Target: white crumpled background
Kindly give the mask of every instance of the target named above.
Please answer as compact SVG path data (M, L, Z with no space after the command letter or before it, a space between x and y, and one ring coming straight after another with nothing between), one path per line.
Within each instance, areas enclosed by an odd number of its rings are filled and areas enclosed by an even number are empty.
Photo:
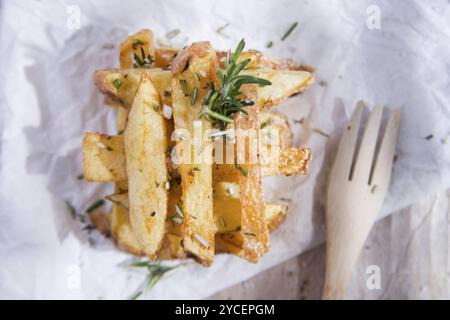
M81 172L81 142L84 131L115 133L114 110L103 107L103 99L93 86L91 78L94 69L118 66L117 44L129 34L145 27L153 29L160 42L179 47L194 41L208 39L219 49L233 48L243 36L250 48L259 49L271 56L289 58L314 66L317 71L317 84L308 91L282 104L278 109L288 114L291 120L305 118L304 125L292 123L296 144L310 146L315 156L308 177L281 177L266 179L267 199L292 198L287 222L271 237L272 251L256 266L231 256L218 256L209 270L190 262L184 262L181 268L167 276L146 294L146 298L203 298L296 255L322 242L324 238L323 205L325 176L334 152L338 134L359 98L371 105L378 104L402 108L402 123L392 183L382 214L387 214L412 203L425 195L450 187L450 24L450 9L447 1L207 1L84 1L3 1L0 5L0 71L1 140L0 181L0 298L129 298L142 283L145 274L126 266L130 256L118 250L95 232L87 233L79 222L71 218L64 202L69 200L80 213L112 187L82 182L76 178ZM381 14L381 30L370 30L366 24L369 5L379 6ZM70 16L71 5L79 6L81 13L81 29L72 31ZM285 42L279 39L294 21L300 22L298 27ZM176 28L182 32L170 41L163 35ZM319 129L331 136L327 138L312 129ZM265 48L268 41L274 41L272 49ZM229 24L220 35L216 29Z

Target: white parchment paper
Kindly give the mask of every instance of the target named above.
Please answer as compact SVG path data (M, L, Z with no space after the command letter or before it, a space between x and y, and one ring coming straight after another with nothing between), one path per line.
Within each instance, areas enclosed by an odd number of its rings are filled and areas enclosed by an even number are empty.
M120 251L96 232L85 232L82 223L71 217L64 202L69 200L80 213L112 187L86 183L76 178L81 172L81 141L85 130L115 134L114 110L103 107L103 99L93 86L91 76L95 69L118 66L118 44L129 34L145 27L153 29L161 45L182 46L191 42L209 39L217 49L232 49L243 36L250 48L261 50L271 56L289 58L314 66L317 71L317 84L303 95L292 98L277 108L290 116L295 135L295 144L311 146L315 157L307 177L280 177L266 179L266 199L289 199L290 210L286 223L271 236L272 251L256 266L231 256L218 256L209 270L188 261L146 293L145 298L203 298L317 245L324 240L323 204L325 180L334 152L338 135L359 99L364 99L370 107L376 104L402 108L402 123L391 187L381 216L412 203L423 196L450 187L450 24L450 8L446 1L168 1L85 1L3 1L0 5L0 80L1 133L0 168L0 298L130 298L146 275L126 266L130 256ZM382 29L368 29L367 20L379 10ZM279 39L295 20L300 24L284 42ZM174 39L167 39L164 34L173 29L182 30ZM273 41L273 48L265 48L268 41ZM78 11L80 24L73 20ZM305 118L302 125L293 121ZM316 128L330 136L318 134ZM227 25L219 34L216 30Z

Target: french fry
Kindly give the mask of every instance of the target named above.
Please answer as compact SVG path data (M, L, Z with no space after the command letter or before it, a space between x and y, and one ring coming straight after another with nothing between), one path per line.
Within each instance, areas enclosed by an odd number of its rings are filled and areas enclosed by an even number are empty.
M105 182L125 180L124 170L125 166L123 154L124 154L124 149L123 138L120 136L112 136L90 132L84 135L83 144L83 173L85 181L96 182Z
M115 182L114 194L104 197L113 203L111 216L99 215L96 225L103 230L109 230L119 247L135 255L161 260L193 257L205 266L211 265L215 253L230 253L255 263L269 250L269 233L280 225L286 215L287 207L276 203L264 203L261 180L264 176L281 174L288 175L305 173L311 157L309 148L292 148L292 132L285 116L262 111L270 108L287 98L308 88L314 81L314 69L288 60L271 59L257 51L242 52L244 41L239 44L232 59L234 64L242 62L241 68L224 59L229 52L214 51L209 42L200 42L183 49L155 48L153 32L145 29L128 37L120 46L120 69L97 70L94 75L94 84L106 98L104 103L118 109L118 135L112 136L91 132L83 138L83 168L85 180L92 182ZM223 121L220 131L230 120L227 115L241 104L248 107L234 114L232 127L238 130L257 131L256 137L250 137L244 148L227 136L226 152L233 151L234 164L213 163L213 156L220 154L220 149L213 154L213 146L220 141L209 136L207 143L190 145L196 138L197 123L203 127L202 135L212 127L212 119ZM244 85L241 89L231 81L239 74ZM180 160L180 164L172 163L172 147ZM235 101L239 97L256 102L252 107L244 101ZM227 77L215 72L219 69L228 70ZM179 130L190 135L184 143ZM256 150L251 148L251 141L256 141ZM179 140L171 141L172 132ZM216 88L223 87L218 97ZM186 163L186 154L192 157ZM247 83L260 83L260 87ZM224 132L217 132L219 138Z
M157 68L149 69L107 69L95 71L93 78L96 86L109 100L118 103L127 108L131 105L140 79L140 74L143 72L149 74L161 98L163 104L171 105L171 80L172 76L170 71ZM270 80L272 82L272 86L260 87L257 88L260 105L266 108L270 108L278 104L289 97L305 90L313 84L314 80L314 74L307 71L299 70L278 70L263 68L243 70L242 74L255 76Z
M251 68L265 68L278 70L306 71L310 73L314 73L314 69L310 66L296 63L289 59L276 59L270 58L258 51L253 50L249 50L245 52L242 52L237 62L239 62L245 59L250 59L251 61L248 67ZM182 49L170 48L155 48L155 67L164 68L168 67L176 56ZM219 66L223 68L223 62L229 51L215 51L219 61ZM233 55L233 52L229 53Z
M126 175L124 163L125 162L124 153L120 153L118 148L108 152L103 151L103 148L90 141L96 141L92 137L102 136L97 133L89 133L88 143L83 144L83 150L86 159L84 167L84 175L87 181L94 182L108 182L121 181L126 179ZM263 177L277 175L285 175L287 176L301 174L306 174L311 156L310 148L299 148L291 147L289 148L281 149L279 153L275 153L261 154L261 173ZM233 164L213 164L212 166L214 183L221 182L237 182L241 174L238 167ZM112 136L109 141L123 141L123 136Z
M218 234L234 232L240 228L241 224L241 210L239 188L236 183L224 182L220 182L214 185L214 193L213 197L214 209L214 218L216 229L216 234ZM287 206L276 203L267 203L265 211L265 220L270 230L274 230L279 223L280 216L285 216L287 211ZM168 233L177 236L181 236L182 232L181 228L175 228L178 224L170 221L171 217L176 217L176 213L175 204L181 195L179 186L177 189L171 189L169 197L173 198L172 205L169 199L168 227ZM125 209L128 215L128 194L125 190L125 192L114 194L104 197L109 200Z
M126 171L128 182L130 223L138 241L143 247L145 254L151 258L155 258L164 238L165 222L167 215L167 208L168 194L165 185L168 180L168 174L166 164L166 154L168 143L166 133L166 119L162 116L159 97L148 75L143 72L141 81L129 113L124 136Z
M268 109L280 103L284 100L293 95L302 92L311 86L314 81L314 76L312 73L305 71L277 70L261 68L257 69L242 70L242 75L251 75L268 80L272 83L272 85L258 88L257 91L258 103L265 108Z
M130 107L132 103L141 78L141 74L145 73L149 75L161 99L161 104L171 105L171 82L172 76L170 71L157 68L153 68L149 69L111 69L97 70L94 72L93 79L94 83L101 93L103 93L108 99L108 100L126 108Z
M242 213L241 220L241 229L240 233L243 238L242 246L245 257L250 261L255 262L269 250L269 232L264 218L265 210L265 205L263 197L262 180L260 161L258 152L255 154L252 148L252 136L249 141L242 146L237 145L236 148L237 165L241 173L238 177ZM257 93L255 85L247 85L242 88L244 98L252 100L256 103L246 108L246 114L238 113L235 116L234 123L236 130L241 130L245 132L257 131L254 138L258 141L254 145L259 149L259 108L257 100ZM256 158L254 162L251 160L252 154ZM238 141L243 141L243 138L238 137Z
M189 150L192 157L190 163L182 163L179 167L182 185L182 208L184 213L183 224L183 243L185 251L193 255L203 264L208 266L212 263L214 256L214 234L213 211L212 182L212 174L211 163L201 160L196 164L196 157L201 156L204 160L211 156L211 150L207 148L201 150L202 154L197 154L198 150ZM172 80L172 99L175 130L187 130L192 138L194 135L194 122L201 124L204 130L211 128L211 122L199 118L201 102L205 94L205 85L214 80L217 63L215 53L209 43L203 42L193 44L178 54L171 64L172 71L174 76ZM203 75L200 79L197 75Z

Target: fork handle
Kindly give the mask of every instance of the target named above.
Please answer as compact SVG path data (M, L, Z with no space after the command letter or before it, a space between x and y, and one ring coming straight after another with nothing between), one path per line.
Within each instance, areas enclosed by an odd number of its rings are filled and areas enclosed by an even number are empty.
M339 222L335 219L328 219L327 232L327 255L325 279L323 294L323 299L330 300L339 300L345 298L346 291L359 255L366 239L373 222L371 219L358 219L354 216L346 214L342 212L332 212L340 217Z

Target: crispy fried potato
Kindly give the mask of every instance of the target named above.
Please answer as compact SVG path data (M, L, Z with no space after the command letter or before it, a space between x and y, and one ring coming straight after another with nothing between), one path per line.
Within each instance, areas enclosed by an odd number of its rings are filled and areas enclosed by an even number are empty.
M153 68L149 69L113 69L95 70L93 78L94 83L101 93L103 93L108 99L108 100L126 108L130 107L132 103L141 78L141 74L145 73L149 75L161 99L161 103L164 104L171 105L171 82L172 76L170 71L165 70L158 68Z
M238 186L235 183L224 182L214 185L214 218L216 229L216 241L219 234L226 234L220 241L224 241L232 235L232 238L239 238L238 231L240 227L241 219L241 212L239 192ZM181 198L180 188L175 187L170 189L169 202L169 209L167 227L167 233L162 246L158 254L158 259L162 260L173 259L182 259L186 257L181 241L183 239L182 235L182 231L179 227L180 225L173 222L170 218L175 215L175 203ZM127 209L122 210L128 206L128 193L120 193L107 196L106 199L116 202L124 214L120 216L122 219L119 230L120 234L115 236L120 247L136 255L142 255L142 248L136 240L132 233L127 220L128 213ZM274 230L281 224L285 217L287 212L287 206L276 203L267 203L265 210L265 221L270 231ZM219 252L229 252L218 247Z
M83 144L83 173L85 181L96 182L104 182L125 180L124 171L125 164L123 156L116 156L119 155L123 155L124 151L123 139L122 136L112 136L90 132L84 135Z
M278 104L289 97L305 90L313 84L314 80L314 76L312 73L305 71L276 70L270 69L261 68L255 69L244 70L240 73L254 76L268 80L272 83L272 85L258 88L258 92L257 95L259 104L265 108L270 108Z
M124 134L126 172L128 180L130 223L138 241L143 247L145 254L151 258L155 258L163 240L165 228L165 222L167 215L167 208L168 194L164 184L168 181L168 173L166 165L166 153L168 145L166 133L166 119L162 116L159 97L155 88L147 74L143 72L141 81L128 116L128 120Z
M292 147L285 149L281 149L279 154L274 153L272 154L276 154L276 158L270 158L270 156L265 158L264 161L267 161L264 166L261 167L261 171L263 176L281 175L280 174L288 176L302 174L306 174L309 164L311 157L311 152L309 148L296 148ZM275 166L271 165L271 163L275 163Z
M264 137L275 130L279 132L281 149L277 152L261 152L261 158L260 156L262 176L305 174L307 170L310 159L310 150L306 148L289 148L292 143L292 135L289 125L285 123L281 115L270 112L262 112L260 118L261 125L266 124L264 128L260 130L262 139L262 143L269 143ZM83 151L86 158L90 160L84 168L84 174L93 182L108 182L125 180L126 176L124 164L124 154L120 152L120 148L115 148L107 153L103 151L101 144L91 143L83 145ZM224 181L237 182L238 175L241 174L234 164L213 164L213 183ZM116 144L123 143L123 136L112 136L108 139ZM89 133L93 136L97 135L97 137L91 137L92 142L102 139L101 135L97 133Z
M212 149L204 148L198 154L196 149L191 153L191 149L189 145L185 148L191 155L191 161L183 161L179 168L182 184L182 206L184 214L183 223L183 244L185 250L193 255L203 264L207 266L211 264L214 258L214 234L213 211L212 182L212 169L207 157L212 158ZM178 54L171 64L173 74L172 85L173 116L176 130L187 130L191 136L194 137L194 122L201 124L204 130L211 128L211 122L198 117L201 106L201 102L206 92L205 87L212 79L214 82L217 63L215 53L209 43L202 42L193 44ZM192 93L197 89L197 98L193 102ZM204 74L198 81L196 74ZM195 159L199 157L204 159Z
M276 70L284 70L301 71L305 71L310 73L314 73L314 69L310 66L296 63L289 59L276 59L270 58L264 55L260 52L255 50L248 50L247 52L242 52L238 59L238 62L242 61L246 59L250 59L250 64L249 62L248 68L266 68ZM222 67L228 51L218 51L217 55L220 62L220 67ZM232 56L233 52L230 53Z
M236 183L226 182L220 182L214 185L214 194L213 198L214 208L214 219L216 227L216 233L226 233L236 231L241 225L241 209L239 193L239 188ZM169 204L168 223L168 233L180 236L182 232L180 228L176 228L177 224L170 221L172 217L176 216L175 204L181 197L180 191L175 191L171 188L169 197L175 200L172 205ZM287 210L287 206L274 203L269 203L266 205L265 216L265 220L267 221L268 225L276 220L275 217L282 211L284 216ZM128 193L126 192L112 194L105 197L108 200L128 210L129 203L128 200ZM268 228L273 231L273 226Z
M140 78L142 72L149 74L161 98L163 104L171 105L171 72L158 68L153 68L149 69L107 69L95 71L93 78L96 86L108 99L128 108L132 103ZM298 70L276 70L264 68L243 70L242 74L252 75L266 79L272 82L273 85L257 88L260 105L266 108L270 108L291 96L307 89L314 83L314 74L306 71ZM117 80L121 83L119 87Z
M287 148L292 146L293 142L293 133L288 119L286 115L280 112L270 111L262 111L259 116L260 133L261 139L260 144L272 144L275 142L271 139L267 139L271 134L274 129L278 133L280 146L282 148Z
M169 68L172 61L176 56L181 49L167 48L155 48L155 67L161 68L165 68L165 69Z
M255 104L246 108L247 114L241 113L235 114L234 123L236 130L246 132L251 132L256 131L255 137L246 138L242 138L237 137L238 144L236 146L236 157L240 172L238 176L242 214L241 219L241 234L243 238L243 250L246 258L250 261L254 262L259 260L269 249L269 235L267 226L264 219L265 209L263 194L261 169L259 155L252 147L252 139L256 139L255 146L259 149L259 131L260 127L259 120L259 108L257 100L257 93L255 85L247 85L242 88L243 97L255 101ZM248 141L242 146L239 145L239 141ZM254 156L256 161L251 160L253 156Z
M101 145L86 143L83 147L83 151L86 159L84 167L84 175L87 181L94 182L108 182L121 181L126 179L126 175L124 163L124 154L114 150L106 153ZM292 147L290 148L281 149L279 153L274 152L261 154L261 172L263 177L277 175L289 175L306 174L311 157L311 153L309 148L298 148ZM239 168L232 164L213 164L212 166L214 183L221 182L237 182L240 174ZM109 140L119 141L123 141L123 136L114 136ZM97 133L89 133L91 141L95 141L93 137L102 136Z
M250 50L241 54L238 60L250 59L250 65L241 73L267 79L273 83L269 87L243 86L244 96L256 102L255 107L247 108L249 115L235 114L235 127L239 129L260 128L261 134L257 136L260 158L257 162L234 165L212 165L212 144L200 150L210 161L198 162L198 150L192 151L193 161L173 167L168 155L177 142L169 142L173 129L187 129L192 137L194 124L198 116L206 89L211 81L217 84L216 69L221 68L226 52L215 52L208 42L196 43L185 49L154 48L154 34L149 30L143 30L128 37L120 46L120 69L99 70L94 75L94 83L105 96L105 103L118 109L118 135L112 137L95 133L86 133L83 143L83 158L84 176L87 181L115 182L115 193L106 197L114 205L109 219L98 219L102 224L101 229L108 225L119 247L136 255L146 255L153 259L182 259L191 255L208 267L212 262L215 252L229 252L255 262L268 250L268 230L274 230L284 219L287 207L273 203L264 204L260 179L265 175L302 173L306 171L310 156L309 149L292 148L292 134L286 117L265 113L261 114L259 109L268 108L309 87L314 81L313 69L287 60L270 59L259 52ZM167 121L161 114L162 105L173 106L174 121ZM203 129L208 130L211 124L202 120ZM243 152L236 146L237 157ZM245 158L252 156L248 151L244 151ZM278 151L265 153L261 149ZM155 184L148 183L156 177ZM279 136L280 144L275 144ZM179 80L186 81L183 86Z
M278 59L270 58L255 50L247 50L249 51L242 52L237 62L239 62L245 59L250 59L251 61L248 66L248 68L266 68L278 70L306 71L310 73L314 73L314 69L310 66L296 63L289 59ZM171 62L182 49L166 48L155 48L155 67L165 68L169 66ZM219 67L223 68L223 62L229 51L215 51L219 61ZM232 56L233 52L230 53Z

